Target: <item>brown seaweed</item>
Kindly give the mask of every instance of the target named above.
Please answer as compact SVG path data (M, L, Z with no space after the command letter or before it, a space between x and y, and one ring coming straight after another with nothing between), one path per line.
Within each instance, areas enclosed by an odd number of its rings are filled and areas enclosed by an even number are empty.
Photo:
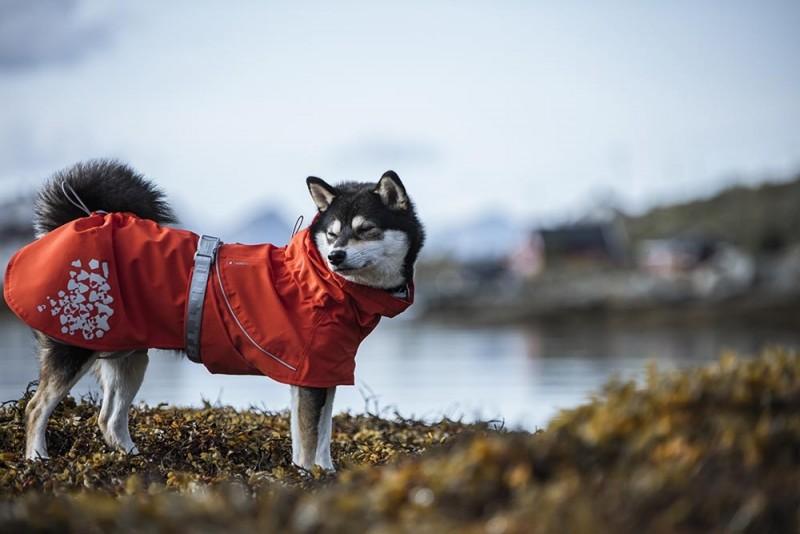
M197 531L398 532L797 532L800 525L800 355L775 349L749 361L726 355L719 362L699 369L664 372L651 369L645 384L613 381L590 402L559 414L545 430L534 434L490 430L487 425L468 425L446 420L436 424L363 415L337 415L332 452L340 470L334 475L300 471L291 465L287 414L213 407L190 409L138 407L132 412L131 427L142 454L133 457L107 451L95 426L97 407L89 402L65 402L52 419L49 437L53 460L33 464L22 461L22 413L27 397L0 412L0 528L87 531Z

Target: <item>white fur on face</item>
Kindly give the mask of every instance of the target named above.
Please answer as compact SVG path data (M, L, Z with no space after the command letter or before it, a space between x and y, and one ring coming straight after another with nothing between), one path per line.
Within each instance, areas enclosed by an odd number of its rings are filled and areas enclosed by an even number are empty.
M337 219L336 219L329 225L328 230L328 232L334 234L334 235L338 235L341 230L341 222Z
M363 217L364 216L358 215L354 217L353 218L351 222L351 227L352 227L354 231L358 231L364 224L369 222Z
M341 229L341 223L335 220L327 230L318 232L315 239L319 252L326 262L330 270L349 281L371 287L390 288L404 284L404 261L409 249L408 235L400 230L384 230L378 239L363 239L351 238L345 246L335 248L326 235L328 231L338 235L334 228ZM346 260L336 268L327 260L328 256L334 249L346 251ZM366 222L362 217L356 216L352 224L355 229Z

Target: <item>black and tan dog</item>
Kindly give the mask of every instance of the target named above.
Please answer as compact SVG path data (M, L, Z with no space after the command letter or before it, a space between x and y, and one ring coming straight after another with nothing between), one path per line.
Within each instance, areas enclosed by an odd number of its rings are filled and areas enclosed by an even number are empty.
M352 287L363 287L394 298L405 298L413 277L414 265L424 240L424 231L403 185L396 174L389 170L375 183L349 182L334 186L312 176L305 181L319 213L308 231L310 246L325 271L324 278L344 281ZM86 372L93 369L102 387L103 397L98 423L108 445L127 452L137 452L128 429L128 414L130 405L142 382L148 362L147 350L132 345L128 350L100 351L87 344L66 342L67 338L38 331L37 335L40 366L40 385L28 405L26 457L30 459L47 458L45 431L48 419L55 407ZM34 226L40 242L90 212L134 214L135 218L163 225L175 222L175 216L159 190L125 165L109 161L94 161L78 165L56 174L40 191L35 207ZM336 387L291 385L291 421L294 463L306 469L318 465L325 469L333 469L330 447L332 406ZM335 320L341 321L348 314L337 314ZM357 325L366 334L372 329Z

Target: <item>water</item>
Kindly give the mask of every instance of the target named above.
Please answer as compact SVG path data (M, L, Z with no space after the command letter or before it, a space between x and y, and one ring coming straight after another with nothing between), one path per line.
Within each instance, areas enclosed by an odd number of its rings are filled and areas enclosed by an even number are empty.
M457 328L417 324L398 319L383 322L361 347L357 362L357 386L338 388L335 411L376 412L435 419L445 415L466 420L495 419L504 421L507 426L531 429L543 426L558 410L579 405L611 377L640 378L650 358L669 368L697 365L716 358L724 348L752 355L768 344L800 348L800 333L785 330L702 327L693 329L659 328L610 328L591 326L563 328ZM264 377L210 375L203 367L165 352L152 351L148 371L136 401L187 406L199 406L204 400L244 408L250 405L277 411L288 408L288 388ZM6 371L0 375L0 400L19 398L29 381L36 379L38 371L30 331L8 313L0 315L0 344ZM92 376L86 376L73 388L73 395L80 396L99 390Z

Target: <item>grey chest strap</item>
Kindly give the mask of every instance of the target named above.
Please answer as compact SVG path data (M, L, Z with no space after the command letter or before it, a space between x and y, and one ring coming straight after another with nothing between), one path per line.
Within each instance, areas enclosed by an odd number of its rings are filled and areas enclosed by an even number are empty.
M201 235L198 241L198 245L194 257L194 267L190 283L187 304L185 331L185 348L188 358L196 363L201 363L200 349L201 329L204 303L209 275L219 246L221 242L219 238L207 235Z

